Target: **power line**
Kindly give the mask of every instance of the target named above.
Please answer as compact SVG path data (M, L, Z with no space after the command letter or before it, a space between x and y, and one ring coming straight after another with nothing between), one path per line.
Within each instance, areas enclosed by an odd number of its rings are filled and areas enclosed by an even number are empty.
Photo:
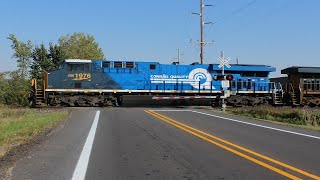
M252 1L251 1L244 6L239 8L239 9L236 10L231 13L231 14L221 18L214 22L215 23L219 23L223 22L227 20L233 16L237 15L238 14L251 6L252 6L258 2L260 0L254 0Z
M260 0L253 0L251 1L244 6L241 7L234 11L230 14L219 19L211 24L211 26L210 26L208 31L207 32L207 33L210 32L211 29L214 24L225 22L227 20L243 11L251 6L252 6L258 2Z
M295 0L288 0L290 1L286 1L288 2L284 4L270 13L270 14L274 14L273 15L277 13L286 8L290 7L299 1ZM269 14L265 14L265 16L267 15Z
M228 20L233 16L238 14L242 11L257 3L260 0L252 0L244 6L234 11L229 15L221 18L216 21L213 23L211 25L206 33L207 35L210 30L211 30L212 26L218 23L226 22ZM295 0L290 0L288 1L279 7L269 13L262 15L262 17L270 15L273 15L278 13L282 10L286 8L290 7L299 1Z

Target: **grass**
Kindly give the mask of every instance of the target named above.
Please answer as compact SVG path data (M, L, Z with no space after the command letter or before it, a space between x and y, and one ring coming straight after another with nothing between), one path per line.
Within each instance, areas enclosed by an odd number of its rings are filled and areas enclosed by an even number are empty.
M27 142L46 129L54 126L64 119L69 113L65 111L45 111L45 112L33 109L19 108L14 108L0 107L0 157L9 150L13 147L23 143Z
M320 131L320 112L310 109L312 110L307 110L302 108L280 107L272 107L266 106L268 107L261 106L263 107L256 107L234 108L228 108L228 111L233 114L240 115L241 115L254 118L259 119L267 120L283 124L289 124L295 126L311 129Z

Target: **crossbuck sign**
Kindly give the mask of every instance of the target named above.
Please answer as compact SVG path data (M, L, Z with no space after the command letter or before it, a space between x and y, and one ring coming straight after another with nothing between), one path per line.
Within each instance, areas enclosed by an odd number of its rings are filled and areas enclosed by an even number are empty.
M231 67L229 63L230 59L231 58L224 58L223 54L220 58L219 56L219 59L220 63L218 67L221 68L222 68L222 75L224 75L224 66L227 66L225 67L230 68Z
M219 57L219 59L220 63L218 67L221 68L225 66L228 68L230 68L231 67L229 63L230 59L230 58Z

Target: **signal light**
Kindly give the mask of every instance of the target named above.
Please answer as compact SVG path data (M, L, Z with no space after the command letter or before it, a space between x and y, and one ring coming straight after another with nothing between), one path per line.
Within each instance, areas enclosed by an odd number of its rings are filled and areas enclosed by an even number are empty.
M228 75L227 74L226 79L230 81L233 80L233 75Z
M227 76L223 75L216 75L214 76L213 77L213 78L215 81L220 80L225 80L225 77Z
M214 76L213 77L213 78L215 81L220 80L229 80L229 81L233 80L234 76L233 78L233 75L216 75Z

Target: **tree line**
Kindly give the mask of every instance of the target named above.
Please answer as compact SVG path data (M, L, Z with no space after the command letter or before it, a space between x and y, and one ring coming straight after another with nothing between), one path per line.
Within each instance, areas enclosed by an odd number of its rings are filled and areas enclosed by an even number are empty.
M32 78L41 79L42 73L44 71L49 71L57 69L62 60L67 59L80 59L103 60L105 59L102 49L99 46L95 39L92 35L77 32L72 34L68 34L59 38L57 43L42 44L35 44L30 40L25 42L20 40L13 34L8 35L7 39L11 41L11 47L14 51L12 58L16 59L18 68L16 71L8 72L0 72L0 104L19 106L28 106L28 97L30 89L30 79Z

